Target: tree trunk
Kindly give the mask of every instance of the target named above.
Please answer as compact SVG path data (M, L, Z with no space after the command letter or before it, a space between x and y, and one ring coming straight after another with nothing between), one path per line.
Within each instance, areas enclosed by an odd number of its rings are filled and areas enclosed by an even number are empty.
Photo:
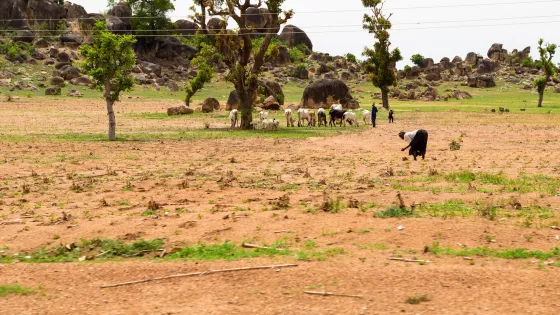
M202 4L201 2L201 11L200 26L202 29L202 33L204 34L208 34L207 26L206 21L206 7L203 2Z
M542 91L539 87L539 96L538 107L543 107L542 104L544 96L544 92L545 92L543 88Z
M113 107L114 103L113 101L107 98L106 100L107 106L107 112L109 120L109 125L108 138L111 142L112 141L116 140L116 122L115 115Z
M253 108L253 98L251 92L244 89L238 92L240 98L241 116L241 122L240 126L242 130L249 130L253 129L252 120L253 120L252 116Z
M382 102L383 108L388 109L389 109L389 100L388 93L387 89L382 88L381 90L382 96Z

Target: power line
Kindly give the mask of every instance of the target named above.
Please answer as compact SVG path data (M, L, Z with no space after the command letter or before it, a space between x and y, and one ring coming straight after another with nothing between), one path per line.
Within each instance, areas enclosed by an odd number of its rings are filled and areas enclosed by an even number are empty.
M470 28L488 27L505 26L530 25L544 24L551 23L560 23L560 19L555 21L531 22L510 23L496 24L463 25L455 26L439 26L416 28L409 28L391 29L394 31L412 31L416 30L437 29L447 29ZM334 30L330 31L304 32L291 32L294 34L321 34L344 33L364 33L366 30ZM1 38L5 38L7 39L16 37L21 38L34 38L37 36L26 36L8 35L4 35L0 37ZM222 34L204 34L207 36L212 36L216 37L223 36L235 36L238 34ZM134 35L140 37L159 37L166 36L163 34L159 35L148 34L144 35ZM263 36L271 34L272 35L279 35L276 33L257 33L257 35L261 35ZM194 37L198 35L177 35L183 37ZM94 38L99 36L91 35L90 37Z
M442 21L421 21L413 22L391 23L392 26L405 25L439 24L458 23L476 22L495 21L509 20L530 19L551 18L560 17L560 15L549 15L545 16L537 16L515 17L480 19L464 20ZM329 28L363 27L363 24L349 24L347 25L325 25L303 26L297 28L304 29ZM147 30L142 30L148 32L162 32L195 31L200 30L197 28L187 28L185 29L169 29ZM244 28L243 30L277 30L278 28ZM59 32L59 29L51 30L40 29L38 30L30 30L36 32ZM131 30L114 30L110 32L118 33L121 32L123 33L132 32ZM8 31L28 30L26 29L14 29Z
M497 6L504 5L536 4L541 3L558 3L560 0L536 0L532 1L508 2L487 3L471 4L446 5L436 6L397 7L393 8L384 8L385 11L402 10L430 9L447 8L477 7ZM371 11L365 8L364 9L344 10L329 10L305 11L295 12L295 14L313 14L334 13L357 12L361 12L365 13ZM129 17L132 19L158 19L181 18L190 18L190 16L182 15L177 16L147 17ZM243 16L252 16L275 15L277 13L251 13L247 14L243 14ZM67 19L70 20L86 20L97 19L94 17L79 17L81 18ZM25 21L29 19L0 19L0 21ZM34 21L52 21L61 20L63 19L31 19Z

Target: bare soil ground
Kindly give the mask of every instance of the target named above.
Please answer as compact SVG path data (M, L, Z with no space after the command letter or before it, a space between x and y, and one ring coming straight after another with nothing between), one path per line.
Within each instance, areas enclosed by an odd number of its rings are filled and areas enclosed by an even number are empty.
M383 119L378 128L326 138L292 139L265 139L261 138L201 140L165 139L145 141L103 142L41 138L36 135L105 133L105 114L101 101L60 101L54 102L0 103L0 255L26 254L43 248L97 238L116 239L131 242L140 239L166 239L165 249L201 243L210 244L249 242L264 245L281 242L294 251L315 243L317 250L342 249L342 253L327 255L326 259L297 259L295 255L267 257L232 261L164 261L150 258L115 261L61 263L7 263L0 265L0 284L19 284L41 293L0 297L0 314L470 314L558 314L560 310L559 271L556 259L502 259L490 255L470 258L424 252L425 247L438 242L442 248L455 249L485 247L494 252L520 248L548 252L559 246L560 231L550 228L559 225L560 118L556 115L467 113L408 113L397 117L397 123L389 126ZM157 120L126 114L163 112L167 104L128 101L119 105L118 133L170 133L185 127L202 128L202 120L185 119ZM289 269L240 272L161 281L103 290L100 285L179 273L296 262L300 266ZM423 128L430 132L429 152L426 161L403 160L405 143L397 137L398 131ZM379 219L373 215L396 204L398 191L419 217ZM339 201L334 213L321 211L324 190ZM307 296L306 290L361 295L365 298ZM431 260L426 264L388 261L388 256ZM427 294L429 301L414 305L406 302L408 298ZM463 135L462 149L450 152L449 143ZM467 181L457 179L464 173L486 176ZM150 200L160 204L162 209L146 213ZM214 125L227 126L225 119L215 119ZM279 199L290 201L278 210Z

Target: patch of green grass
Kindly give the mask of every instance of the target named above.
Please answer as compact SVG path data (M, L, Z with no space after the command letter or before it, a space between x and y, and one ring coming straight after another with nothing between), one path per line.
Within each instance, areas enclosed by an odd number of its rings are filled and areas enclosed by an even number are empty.
M437 255L455 256L464 257L474 256L483 257L492 257L504 259L524 259L533 258L543 260L554 258L560 258L560 248L556 247L549 252L537 250L532 251L521 248L513 249L490 249L487 247L465 248L458 249L458 250L450 248L442 248L438 242L434 242L429 248L429 251Z
M379 218L392 218L413 217L419 217L419 215L414 213L412 209L408 208L403 208L396 206L391 206L385 210L374 213L374 217Z
M474 209L464 204L464 201L460 200L449 200L440 204L422 204L419 211L425 212L432 217L453 217L457 216L466 217L471 215L474 213Z
M194 261L236 260L266 256L290 255L293 253L288 250L278 249L277 244L273 245L273 247L269 249L250 249L252 250L243 249L230 242L225 242L227 243L212 245L198 244L184 248L166 258L167 259L178 259Z
M4 297L10 295L10 294L23 295L27 295L33 293L34 293L34 291L20 286L21 285L0 285L0 297Z
M407 298L406 303L414 305L430 301L430 298L426 295L421 295L423 296L409 297Z
M296 253L296 256L297 260L308 261L324 261L328 259L329 257L333 257L337 255L345 254L346 252L341 248L331 248L333 249L328 249L324 251L314 251L316 250L308 251L303 251Z
M281 191L298 190L300 189L299 185L295 184L291 184L289 185L284 185L277 188L277 190Z

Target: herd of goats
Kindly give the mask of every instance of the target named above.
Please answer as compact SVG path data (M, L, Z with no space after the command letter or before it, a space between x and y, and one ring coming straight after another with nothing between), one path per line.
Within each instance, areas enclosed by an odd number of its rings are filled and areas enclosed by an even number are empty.
M323 126L327 127L327 114L324 108L319 108L316 114L314 110L304 109L297 109L298 121L297 126L302 127L306 125L309 127ZM330 109L329 113L330 119L328 124L330 127L338 125L346 127L347 123L353 126L359 126L359 124L356 113L344 110L341 104L333 104ZM261 110L259 119L254 119L252 122L253 127L257 130L278 130L281 122L273 118L269 118L269 113ZM238 109L233 109L230 113L229 117L232 129L236 128L239 124L238 113ZM294 116L291 109L286 109L284 113L288 127L295 127L294 122ZM371 112L367 110L363 110L363 119L365 124L371 124Z

